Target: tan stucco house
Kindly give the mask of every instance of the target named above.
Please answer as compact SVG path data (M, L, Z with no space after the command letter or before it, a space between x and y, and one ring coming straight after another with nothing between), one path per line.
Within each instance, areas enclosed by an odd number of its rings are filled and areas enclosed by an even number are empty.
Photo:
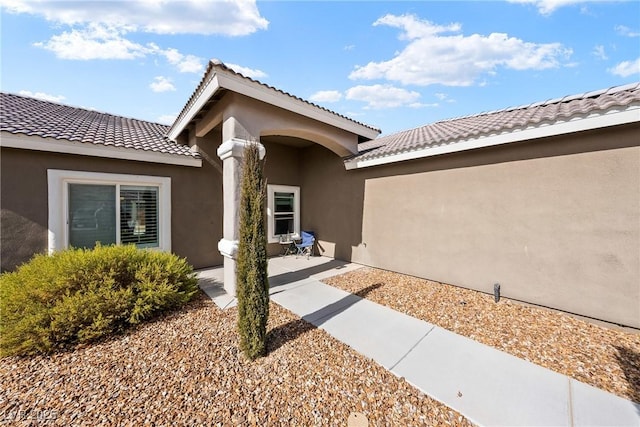
M258 141L264 149L268 191L267 213L270 255L280 252L279 235L309 230L316 232L318 254L488 292L499 282L503 296L640 329L640 83L566 97L513 108L444 121L379 138L380 131L232 71L219 61L211 61L201 81L171 127L4 93L0 105L1 270L11 270L36 253L95 243L129 243L175 252L197 268L224 264L226 290L235 292L235 262L241 156L246 142Z

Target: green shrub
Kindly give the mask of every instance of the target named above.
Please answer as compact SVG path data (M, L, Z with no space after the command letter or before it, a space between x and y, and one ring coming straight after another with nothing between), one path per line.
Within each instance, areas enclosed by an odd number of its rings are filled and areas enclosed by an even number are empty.
M241 351L251 360L264 355L266 351L266 329L269 312L269 288L267 270L267 260L264 204L266 191L262 166L260 159L258 146L254 143L247 146L244 153L243 176L241 187L239 237L239 244L236 269L238 308L238 326Z
M191 299L197 291L197 280L192 269L186 261L172 254L139 249L132 245L122 246L98 246L94 249L73 249L57 252L50 256L38 255L15 271L0 275L0 355L25 355L51 352L80 343L86 343L122 330L165 311L179 307Z

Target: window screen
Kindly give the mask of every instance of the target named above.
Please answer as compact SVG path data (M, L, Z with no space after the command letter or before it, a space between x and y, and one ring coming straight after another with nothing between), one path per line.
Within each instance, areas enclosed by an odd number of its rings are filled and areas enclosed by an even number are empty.
M155 187L138 187L122 186L120 189L120 218L121 244L134 243L140 247L155 247L159 245L158 232L158 189Z
M295 232L294 221L295 210L294 206L294 193L286 192L274 192L274 216L275 230L274 234L277 236Z
M115 198L116 187L112 185L101 185L69 184L69 245L78 248L93 248L98 241L106 245L116 243Z

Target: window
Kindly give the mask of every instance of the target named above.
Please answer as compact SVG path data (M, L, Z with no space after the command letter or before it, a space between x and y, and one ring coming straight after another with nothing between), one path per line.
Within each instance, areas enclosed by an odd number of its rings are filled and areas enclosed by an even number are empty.
M134 243L140 247L158 247L159 243L158 234L158 187L142 187L122 186L120 192L120 219L121 243Z
M288 234L300 234L300 190L298 186L269 185L267 187L268 208L267 212L268 216L268 242L275 243L279 241L280 236L284 236Z
M93 248L98 241L102 244L125 244L132 243L139 247L170 250L170 178L145 176L50 170L48 174L49 200L49 252L70 247Z
M69 231L69 246L87 248L93 248L97 241L105 245L117 243L115 213L115 186L79 184L68 184L69 206L69 219L68 223Z

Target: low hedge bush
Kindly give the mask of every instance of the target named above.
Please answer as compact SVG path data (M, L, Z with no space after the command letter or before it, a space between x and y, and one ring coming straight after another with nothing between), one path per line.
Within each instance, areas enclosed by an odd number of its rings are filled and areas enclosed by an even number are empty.
M48 353L82 343L86 343L123 330L166 311L180 307L190 300L197 292L197 280L191 266L183 259L169 253L138 249L133 245L120 246L98 246L94 249L73 249L57 252L52 255L37 255L14 272L4 273L0 276L0 356Z

